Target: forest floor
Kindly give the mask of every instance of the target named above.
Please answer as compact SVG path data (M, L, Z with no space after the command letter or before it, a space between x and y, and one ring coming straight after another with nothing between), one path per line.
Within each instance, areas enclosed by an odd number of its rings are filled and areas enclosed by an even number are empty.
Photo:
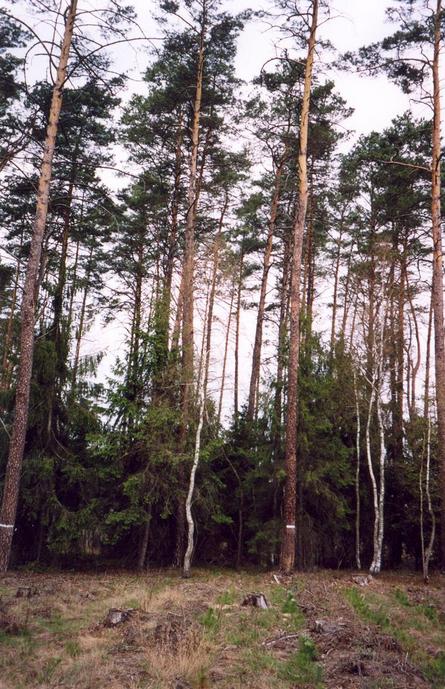
M417 574L384 574L365 585L350 572L299 573L292 577L213 570L196 570L192 579L184 580L174 571L157 571L138 576L125 573L89 574L12 572L0 578L0 689L44 688L113 689L400 689L445 689L445 577L436 577L425 587ZM265 609L240 605L247 594L262 592L270 605ZM104 623L111 608L128 611L122 623L108 626Z

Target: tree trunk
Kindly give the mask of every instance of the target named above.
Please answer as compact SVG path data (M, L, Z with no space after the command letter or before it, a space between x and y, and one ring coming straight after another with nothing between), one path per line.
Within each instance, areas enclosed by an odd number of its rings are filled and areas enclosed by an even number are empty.
M433 307L434 319L436 398L438 425L438 455L440 470L441 513L441 557L442 567L445 567L445 364L443 270L441 213L441 90L439 66L441 45L441 32L442 4L441 0L437 0L434 29L433 83L434 87L433 101L434 109L432 144L432 232L434 249L433 254Z
M235 280L234 278L231 288L231 294L230 299L229 312L227 322L225 340L224 350L222 371L221 376L221 383L220 390L218 407L217 420L218 426L221 422L222 407L224 394L227 362L228 350L230 334L230 330L232 315L233 305L235 294Z
M194 271L195 231L197 195L197 168L202 95L206 29L206 3L204 0L201 31L199 41L196 86L193 111L193 119L191 133L192 146L191 151L187 203L187 210L185 234L185 248L184 252L182 285L183 295L183 329L182 333L183 371L183 395L182 399L183 427L185 433L189 423L190 405L191 400L194 374L194 330L193 326L194 312Z
M197 169L203 82L203 74L205 58L205 43L207 27L207 0L203 0L201 23L197 61L196 86L193 109L193 117L191 131L191 149L187 204L184 257L181 283L183 307L182 322L182 417L180 433L180 446L183 453L185 451L188 431L190 423L191 403L193 396L194 370L194 274L195 252L195 230L198 194L197 185ZM183 547L185 536L185 518L183 497L180 493L177 508L177 531L175 560L178 565L183 561ZM184 480L184 468L179 466L179 482L182 487Z
M1 375L0 384L0 390L5 391L9 390L11 379L12 369L11 354L13 338L15 314L21 267L21 258L20 258L23 242L23 234L22 234L17 262L17 266L15 274L13 291L7 323L5 337L3 347L4 347L3 354Z
M272 251L281 192L281 182L284 166L287 159L287 144L278 163L276 172L274 189L271 206L268 231L265 250L263 260L263 268L257 317L255 337L252 359L252 366L249 390L247 413L247 418L250 422L254 418L255 412L255 408L258 402L256 395L256 391L260 375L261 354L264 316L266 301L268 277L271 263Z
M355 522L355 556L357 569L361 570L360 543L360 465L361 443L361 433L360 408L357 384L356 374L355 369L353 373L356 410L356 461L355 484L356 515Z
M330 355L333 356L335 342L338 299L338 291L339 277L341 254L342 231L343 221L343 214L342 212L341 226L338 241L336 256L335 260L334 279L333 301L332 310L331 335L330 340Z
M236 327L235 332L234 373L234 418L235 426L238 426L239 410L239 351L240 329L241 298L242 292L243 275L244 265L244 252L242 247L241 249L240 256L238 281L237 300L235 323Z
M77 0L71 0L65 16L65 27L57 73L53 90L37 195L36 213L26 274L22 302L19 369L18 373L15 408L3 493L3 499L0 515L0 571L6 572L9 562L17 509L21 471L26 435L33 356L36 294L36 286L39 273L40 261L48 211L50 185L52 173L52 165L62 101L62 97L72 39L77 7Z
M204 386L204 390L207 390L208 384L211 344L214 306L215 300L217 279L220 259L221 244L224 220L228 205L229 196L226 190L224 201L219 220L217 233L215 238L213 255L212 278L209 298L207 322L207 329L206 344L209 355L205 357Z
M424 420L427 424L426 440L424 440L419 477L420 515L420 531L423 577L426 584L429 580L429 565L433 550L435 538L436 526L436 519L432 503L430 483L431 441L431 420L429 410L430 364L431 341L432 327L432 303L431 303L429 319L426 352L424 398L424 408L423 410ZM425 494L429 516L431 521L431 529L427 547L425 547L424 504Z
M71 394L73 394L77 382L77 378L80 359L80 348L84 330L87 298L89 289L89 280L91 269L93 250L91 246L88 260L88 264L86 278L86 282L83 295L79 322L76 333L76 346L72 372L71 389Z
M294 240L291 263L292 268L290 294L290 336L288 382L288 403L286 429L285 465L286 473L283 508L283 519L280 567L284 572L289 573L293 570L295 562L296 530L297 427L297 410L298 398L297 381L299 357L300 281L302 248L308 198L307 157L307 148L310 102L318 16L318 0L312 0L312 17L305 71L304 89L300 125L300 134L298 164L299 174L299 186L298 203L293 231Z
M144 523L143 528L142 537L140 543L138 558L138 570L143 571L146 566L149 538L150 530L151 516L152 515L148 514Z

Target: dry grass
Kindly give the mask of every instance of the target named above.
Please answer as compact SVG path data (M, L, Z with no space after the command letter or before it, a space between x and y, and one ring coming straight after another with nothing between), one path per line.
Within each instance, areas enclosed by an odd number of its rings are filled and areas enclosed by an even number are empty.
M426 588L413 576L382 576L367 589L358 589L363 601L353 597L357 610L345 594L353 585L350 574L319 573L282 579L279 585L271 575L196 571L192 580L182 580L177 573L169 571L140 576L117 573L102 575L12 573L0 580L0 608L18 627L0 632L0 689L226 689L331 689L339 687L346 689L408 689L432 687L440 689L441 651L445 644L445 597L442 577ZM135 612L127 623L108 630L101 624L110 608L135 608ZM265 593L273 607L265 611L239 607L245 594L256 591ZM314 621L321 618L335 625L340 619L346 626L342 633L314 633ZM38 594L29 598L15 598L18 586L36 587Z

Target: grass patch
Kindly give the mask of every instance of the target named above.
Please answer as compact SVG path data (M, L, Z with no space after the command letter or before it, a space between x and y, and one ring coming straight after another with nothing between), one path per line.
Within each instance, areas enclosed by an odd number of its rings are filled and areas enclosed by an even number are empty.
M81 654L82 650L78 641L76 640L68 640L65 644L64 648L65 648L66 653L72 658L76 658L77 657Z
M62 639L80 630L84 624L84 620L81 618L66 618L59 612L53 614L49 619L43 618L37 618L36 621L41 628L53 634L55 638Z
M220 627L221 620L221 616L210 606L199 618L199 622L209 631L214 633L218 631Z
M272 590L271 595L271 601L279 610L282 614L286 616L290 623L286 625L290 629L297 630L302 628L305 623L305 618L298 604L297 598L295 593L283 587L277 587Z
M348 588L345 592L345 596L358 615L364 620L372 623L384 629L388 629L391 625L388 616L383 612L381 604L377 609L372 609L369 604L365 599L364 595L354 588Z
M237 597L236 593L234 589L229 589L218 596L217 601L218 604L223 605L233 605L236 601Z
M441 652L437 657L424 664L422 668L424 674L427 679L438 689L442 689L445 684L445 652Z
M398 641L403 648L410 654L411 658L424 675L434 689L443 689L445 685L445 652L441 652L434 657L421 645L419 645L418 637L412 634L412 629L422 633L422 637L431 635L431 632L439 633L435 641L443 647L444 640L440 633L442 628L436 606L432 603L412 604L404 590L397 589L390 595L400 607L394 607L389 600L376 601L373 595L369 593L367 601L364 594L351 587L345 591L345 596L358 615L364 620L372 623L379 627Z
M396 588L394 592L394 597L397 602L404 607L410 608L411 604L406 592L398 588Z
M299 647L297 652L293 654L288 660L282 662L277 675L282 679L290 683L299 687L314 687L318 689L322 687L323 682L322 669L317 660L317 652L314 642L308 637L302 636L299 640Z

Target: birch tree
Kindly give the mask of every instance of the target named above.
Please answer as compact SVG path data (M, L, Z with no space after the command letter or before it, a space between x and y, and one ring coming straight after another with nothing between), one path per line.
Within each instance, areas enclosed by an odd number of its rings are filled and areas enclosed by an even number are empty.
M443 0L401 0L387 9L388 19L399 26L394 34L388 36L380 42L361 48L356 55L346 54L346 61L360 69L364 68L371 76L383 71L406 92L420 94L420 98L429 105L433 114L431 133L431 164L428 169L430 177L431 219L431 237L433 249L433 278L432 283L435 353L436 403L437 410L441 495L441 563L445 566L445 354L443 252L442 246L441 205L441 96L440 64L443 41Z

